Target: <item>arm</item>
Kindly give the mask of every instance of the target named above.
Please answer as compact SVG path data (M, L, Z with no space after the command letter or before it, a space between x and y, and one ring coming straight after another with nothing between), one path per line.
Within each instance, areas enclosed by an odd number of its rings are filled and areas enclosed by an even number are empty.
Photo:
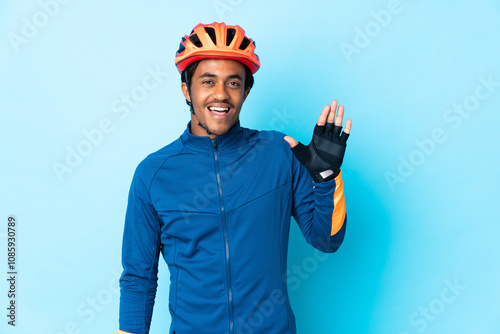
M294 186L293 205L293 214L307 241L316 248L324 252L335 252L343 241L346 225L346 212L342 178L340 170L352 122L347 120L345 131L341 133L344 108L340 105L336 118L335 113L338 102L334 100L331 105L324 108L318 120L311 143L307 147L287 135L284 139L289 143L296 158L292 161Z
M343 241L346 227L346 211L341 173L332 180L320 183L314 183L306 168L303 166L294 158L294 176L293 201L292 214L297 222L307 242L323 252L332 253L338 249Z
M160 249L160 227L159 218L155 209L152 204L149 192L149 182L145 182L143 169L140 164L135 173L130 190L126 214L122 250L122 265L124 269L120 279L119 333L147 334L149 331L157 285L158 262Z

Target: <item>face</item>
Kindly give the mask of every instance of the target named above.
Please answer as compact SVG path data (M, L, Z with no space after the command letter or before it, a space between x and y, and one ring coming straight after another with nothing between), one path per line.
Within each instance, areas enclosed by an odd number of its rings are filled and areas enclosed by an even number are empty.
M192 77L191 84L191 95L189 95L188 87L186 83L182 83L182 90L186 99L192 103L194 109L195 115L191 114L191 134L199 136L207 136L214 138L225 133L237 123L242 105L251 89L244 90L245 72L244 65L239 62L234 60L216 59L205 59L200 61ZM205 129L197 124L202 123L212 134L208 135Z

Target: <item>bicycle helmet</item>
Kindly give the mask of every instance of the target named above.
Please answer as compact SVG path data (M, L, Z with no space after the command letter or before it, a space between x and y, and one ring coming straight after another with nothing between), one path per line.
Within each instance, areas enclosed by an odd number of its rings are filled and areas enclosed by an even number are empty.
M247 66L253 75L260 67L259 57L255 53L255 42L251 39L245 36L244 30L238 26L230 26L223 23L215 22L211 24L199 24L194 28L189 36L184 36L181 42L175 58L175 64L180 74L192 63L196 61L209 58L237 60Z

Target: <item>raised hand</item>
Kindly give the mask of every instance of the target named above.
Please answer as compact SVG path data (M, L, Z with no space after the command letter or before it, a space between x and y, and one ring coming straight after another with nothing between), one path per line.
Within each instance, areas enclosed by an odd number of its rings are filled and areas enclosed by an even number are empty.
M340 173L340 169L345 152L347 139L348 139L352 123L350 119L347 120L345 128L341 134L344 110L342 105L338 107L337 115L335 115L337 108L338 102L334 99L330 106L325 106L320 115L317 123L314 129L313 137L308 146L303 145L290 136L283 137L290 145L292 151L301 164L307 168L316 183L327 181L333 179Z

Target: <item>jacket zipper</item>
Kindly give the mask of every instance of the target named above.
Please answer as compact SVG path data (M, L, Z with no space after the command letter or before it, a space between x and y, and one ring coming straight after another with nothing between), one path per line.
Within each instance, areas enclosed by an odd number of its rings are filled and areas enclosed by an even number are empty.
M216 170L216 175L220 200L220 205L222 225L223 230L225 251L226 267L226 276L228 284L228 290L229 317L230 334L234 333L233 306L232 284L231 273L231 269L229 247L228 234L227 227L226 214L223 196L219 165L218 149L217 146L216 138L212 139L211 138L214 155Z

